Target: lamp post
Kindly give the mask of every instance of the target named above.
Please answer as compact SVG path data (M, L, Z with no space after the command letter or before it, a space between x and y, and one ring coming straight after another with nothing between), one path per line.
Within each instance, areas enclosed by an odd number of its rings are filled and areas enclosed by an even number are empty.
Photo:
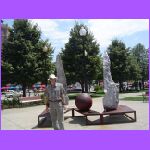
M84 37L86 36L87 32L83 26L82 26L79 32L80 36L82 37L83 45L83 69L84 67L83 72L83 76L84 80L83 78L84 82L84 87L85 91L83 92L88 93L88 88L86 74L86 64L85 59L86 61L86 57L88 54L86 50L85 51Z
M46 45L43 49L43 52L46 54L48 51L48 47ZM44 74L45 80L45 85L47 85L46 72L45 68L44 70ZM46 57L44 63L45 63L44 66L46 69Z

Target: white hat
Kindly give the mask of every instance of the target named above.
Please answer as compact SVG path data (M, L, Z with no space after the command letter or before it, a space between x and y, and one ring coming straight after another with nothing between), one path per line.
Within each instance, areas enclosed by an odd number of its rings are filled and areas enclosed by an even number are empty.
M48 80L52 79L56 79L57 77L53 74L50 75Z

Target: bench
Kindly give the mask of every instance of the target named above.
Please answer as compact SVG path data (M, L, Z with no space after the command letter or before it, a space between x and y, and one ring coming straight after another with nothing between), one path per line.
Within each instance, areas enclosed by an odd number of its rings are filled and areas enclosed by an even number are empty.
M48 108L48 111L44 110L43 112L38 115L38 127L40 127L40 123L43 118L49 118L50 121L51 119L50 114L50 110ZM64 114L70 111L72 111L72 116L74 114L74 110L73 109L75 108L69 108L65 110L64 109Z
M100 122L98 124L100 125L104 124L104 116L118 115L122 115L128 118L133 122L137 121L136 120L136 111L129 107L125 105L119 105L117 109L115 110L104 112L101 113L93 110L83 111L80 110L76 108L69 108L65 111L63 112L66 113L70 111L72 111L72 117L77 117L79 116L75 116L75 111L81 114L85 117L86 121L86 125L91 125L96 124L97 126L97 123L92 122L94 123L91 122L91 120L89 124L88 116L99 116L100 118ZM39 127L40 119L41 118L45 117L43 118L45 118L49 116L50 115L49 111L44 110L41 114L38 115L38 125ZM131 117L127 115L129 113L133 113L134 115L134 117Z
M40 96L34 96L30 97L21 97L20 96L19 101L21 105L26 103L37 102L41 102L42 100Z
M68 108L68 109L64 111L64 114L70 111L72 112L72 117L78 117L76 116L75 115L75 111L79 113L80 113L85 116L86 120L86 125L90 125L88 121L88 116L97 116L97 114L100 118L100 113L96 111L92 110L86 111L80 111L79 109L75 108ZM40 123L42 119L42 118L46 118L49 117L50 112L45 110L40 114L38 116L38 127Z
M84 117L85 115L86 121L86 125L90 125L95 124L97 125L97 123L91 122L89 124L88 117L89 116L99 116L100 118L100 122L98 123L102 125L103 123L104 125L104 116L118 115L122 115L128 118L133 122L137 121L136 120L136 111L129 107L125 105L119 105L117 109L115 110L105 112L105 111L101 113L93 110L86 111L82 111L76 108L73 108L72 111L72 117L75 117L75 111L83 115ZM133 117L126 115L130 113L133 113L134 115L134 117Z
M90 122L89 124L88 116L99 116L100 118L100 113L96 111L93 110L83 111L76 108L73 108L72 111L72 117L75 117L75 111L83 115L84 117L85 115L86 121L86 125L90 125L93 123Z
M114 115L122 115L126 117L131 119L132 122L135 122L136 120L136 111L129 107L125 105L119 105L117 109L115 110L105 112L105 111L101 113L100 114L100 124L104 124L104 116L109 115L109 116ZM128 113L133 113L134 115L134 117L131 117L126 114L130 114Z
M50 120L49 123L50 121L50 126L52 126L50 113L48 109L48 111L44 110L43 112L38 115L38 127L40 127L40 123L41 124L44 122L41 123L41 122L44 117L45 120L45 118Z

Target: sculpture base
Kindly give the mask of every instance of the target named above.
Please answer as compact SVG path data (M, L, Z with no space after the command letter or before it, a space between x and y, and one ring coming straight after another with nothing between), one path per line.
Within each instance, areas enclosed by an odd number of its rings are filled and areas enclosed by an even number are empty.
M107 112L112 111L118 109L116 108L104 108L104 112Z

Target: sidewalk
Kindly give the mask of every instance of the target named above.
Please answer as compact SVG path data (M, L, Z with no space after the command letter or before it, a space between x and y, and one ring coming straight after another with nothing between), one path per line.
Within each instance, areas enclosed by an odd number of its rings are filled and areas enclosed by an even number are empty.
M85 118L83 117L77 117L71 118L73 117L68 117L66 116L71 116L71 112L69 112L65 114L65 118L64 125L66 130L148 130L149 128L149 103L144 103L140 101L126 101L120 100L120 105L126 105L136 110L137 114L137 122L129 123L121 123L102 125L86 125L85 122ZM4 130L52 130L52 128L37 128L38 115L45 109L45 105L40 105L36 106L23 108L18 108L8 109L2 110L1 125L1 129ZM93 104L91 109L101 112L103 111L102 100L102 98L94 98L93 100ZM125 96L127 97L140 95L138 94L140 93L131 93L124 95L125 94L120 94L121 98ZM99 120L99 116L91 116L93 117L87 117L92 121ZM72 99L69 103L70 108L71 107L75 107L74 102ZM118 118L114 118L114 119L118 119ZM119 119L123 119L121 118L119 118Z

